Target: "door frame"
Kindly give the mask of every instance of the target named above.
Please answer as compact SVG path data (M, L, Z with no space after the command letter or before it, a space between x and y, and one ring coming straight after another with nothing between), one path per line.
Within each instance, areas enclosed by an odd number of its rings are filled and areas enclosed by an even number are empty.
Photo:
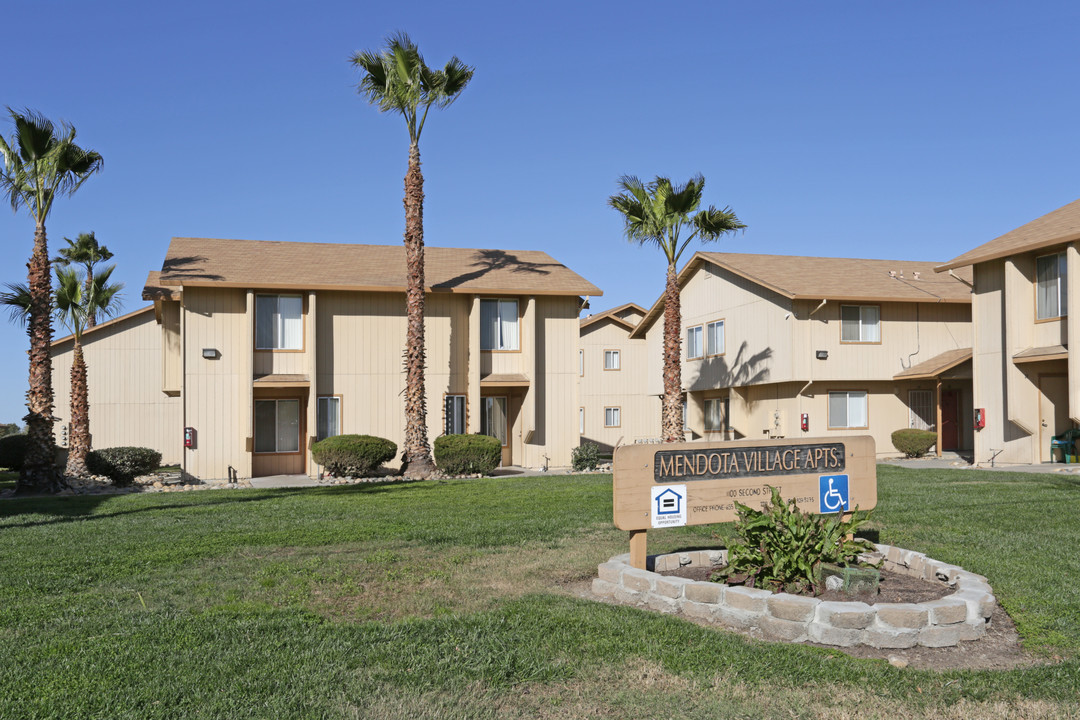
M1046 438L1046 431L1050 430L1050 426L1046 424L1046 420L1043 416L1043 400L1052 400L1043 390L1043 378L1065 379L1065 393L1062 399L1066 404L1066 409L1063 414L1068 424L1068 412L1067 408L1068 398L1068 374L1060 372L1050 372L1048 373L1039 373L1037 377L1039 425L1039 445L1038 462L1052 462L1053 456L1050 445L1053 436L1062 432L1066 428L1057 429L1056 418L1051 418L1055 431ZM1057 414L1057 403L1054 402L1055 414ZM1048 459L1044 459L1044 450Z

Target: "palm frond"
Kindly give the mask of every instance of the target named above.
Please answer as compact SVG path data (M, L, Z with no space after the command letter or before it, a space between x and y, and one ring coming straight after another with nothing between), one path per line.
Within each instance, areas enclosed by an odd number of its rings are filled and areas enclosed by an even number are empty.
M7 291L0 293L0 305L6 306L12 323L25 327L29 317L31 303L31 297L29 287L24 283L5 283Z
M701 239L705 241L713 241L719 239L722 235L739 230L745 230L746 225L740 221L730 207L726 207L722 210L718 210L713 205L706 209L702 210L693 217L694 224L699 230Z

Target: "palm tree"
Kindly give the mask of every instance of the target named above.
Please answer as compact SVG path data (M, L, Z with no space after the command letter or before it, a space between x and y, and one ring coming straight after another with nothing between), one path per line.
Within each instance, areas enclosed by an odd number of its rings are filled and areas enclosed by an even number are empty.
M405 178L405 226L404 241L407 265L407 330L405 356L406 383L405 475L415 478L427 478L434 468L427 436L425 384L424 308L423 178L420 166L419 140L431 106L446 108L455 101L473 76L474 70L453 56L441 71L429 69L417 47L404 32L386 39L386 46L381 52L363 51L354 54L350 62L362 72L358 91L382 111L400 113L406 120L410 141L408 168Z
M119 311L119 293L123 287L123 283L109 283L116 266L108 266L97 275L89 287L74 269L56 268L57 286L55 293L55 317L70 329L74 337L73 358L70 373L70 427L68 460L65 472L67 476L82 477L89 474L86 464L86 457L90 449L89 414L87 371L82 345L82 335L89 326L89 318L96 315L111 317ZM0 304L8 306L13 321L26 324L31 303L29 289L25 284L7 284L8 291L0 294Z
M692 240L714 241L726 234L746 227L729 207L719 210L712 206L699 211L705 181L700 173L682 186L674 185L670 179L658 176L652 182L644 183L635 176L623 176L619 181L621 193L610 197L608 204L624 216L624 231L627 239L640 245L651 244L656 246L666 255L667 273L664 297L664 396L662 406L662 433L664 442L676 442L683 439L681 369L681 307L677 273L677 264L683 252ZM683 241L679 237L685 227L692 230Z
M72 264L82 265L85 269L85 281L87 293L91 291L94 281L94 268L98 263L110 260L113 256L106 246L99 244L93 231L86 233L80 233L75 241L65 237L68 247L60 249L58 257L52 259L53 263L59 266L66 267ZM87 327L95 327L97 323L96 313L91 313L86 320Z
M8 198L14 211L26 208L35 221L34 246L29 264L27 289L29 296L28 334L30 338L28 408L28 443L26 459L16 487L17 492L56 492L65 485L55 466L53 434L53 398L50 347L52 337L51 314L51 271L45 224L57 196L72 195L94 173L100 171L104 162L98 153L75 145L76 130L65 122L58 128L41 114L27 110L20 112L8 108L15 130L10 142L0 136L0 150L5 164L0 174L0 188Z

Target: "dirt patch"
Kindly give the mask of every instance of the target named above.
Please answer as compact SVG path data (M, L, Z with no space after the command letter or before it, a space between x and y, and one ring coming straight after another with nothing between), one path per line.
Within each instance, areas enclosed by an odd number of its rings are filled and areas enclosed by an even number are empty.
M865 593L854 595L836 591L827 591L817 596L822 601L857 601L872 605L879 603L917 603L933 601L954 593L955 589L940 581L929 581L899 573L882 570L878 594ZM685 566L675 570L657 573L666 576L676 576L698 581L708 581L716 568L700 566Z

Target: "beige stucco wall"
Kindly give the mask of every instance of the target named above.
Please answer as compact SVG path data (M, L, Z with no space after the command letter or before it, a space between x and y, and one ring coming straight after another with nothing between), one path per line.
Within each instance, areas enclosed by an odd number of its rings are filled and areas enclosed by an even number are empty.
M92 445L95 449L120 446L150 447L161 452L164 464L178 463L181 459L182 447L181 403L179 397L170 397L162 392L162 359L160 330L152 309L135 313L86 333L83 338L84 356L87 365ZM55 414L60 420L54 428L58 444L62 437L62 427L70 420L70 376L73 342L69 340L53 345L53 381L55 397Z
M583 328L580 337L580 348L583 353L584 368L578 381L581 405L584 409L584 430L580 440L599 443L604 449L660 437L660 397L642 392L648 384L649 364L647 360L645 339L630 339L628 329L610 320L602 320ZM604 354L606 350L618 350L620 354L620 370L604 370ZM620 427L604 427L606 407L620 407ZM575 417L575 427L581 427Z

